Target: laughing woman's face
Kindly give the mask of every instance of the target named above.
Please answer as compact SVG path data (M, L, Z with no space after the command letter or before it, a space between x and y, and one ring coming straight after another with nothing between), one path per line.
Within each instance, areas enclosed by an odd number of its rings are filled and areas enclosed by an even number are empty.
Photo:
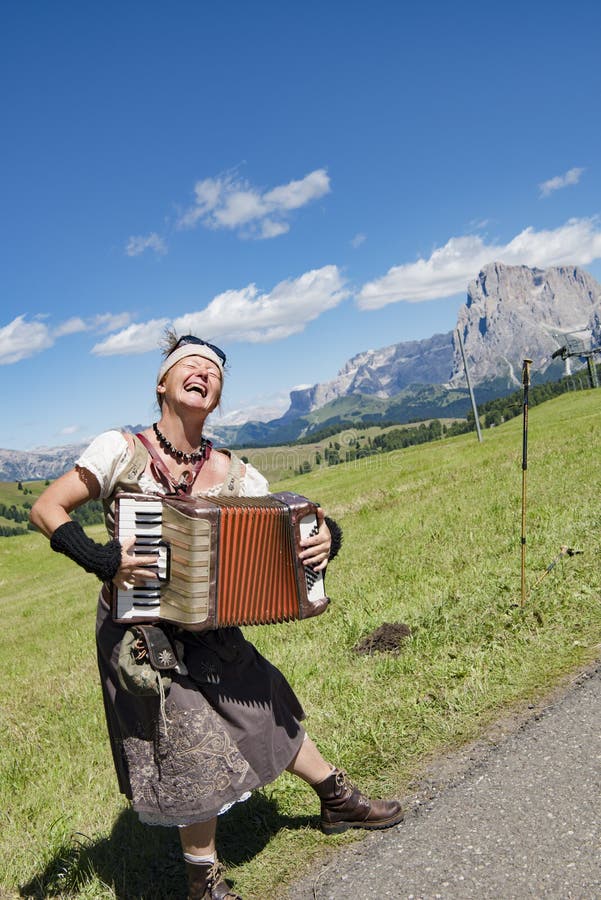
M218 404L221 396L222 386L222 379L220 370L212 361L198 355L189 355L178 361L167 373L163 381L157 388L158 392L170 403L182 403L186 406L198 409L205 409L208 415Z

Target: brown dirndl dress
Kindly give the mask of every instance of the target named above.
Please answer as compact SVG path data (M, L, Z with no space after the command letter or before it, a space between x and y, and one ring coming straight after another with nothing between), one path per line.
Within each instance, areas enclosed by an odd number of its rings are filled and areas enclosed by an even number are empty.
M273 781L292 761L304 741L303 709L284 676L247 641L237 627L195 634L178 628L174 637L183 644L187 676L175 674L161 714L160 696L140 696L127 693L118 682L117 669L120 645L126 627L114 623L102 593L98 604L97 629L98 658L107 722L120 789L131 801L142 822L161 825L184 825L208 820L247 796L249 791Z
M237 627L199 633L173 627L170 635L183 645L183 659L188 675L175 674L163 704L159 696L138 696L125 691L118 680L118 663L121 641L127 627L113 622L108 601L110 595L104 586L99 598L96 629L98 658L107 723L120 789L129 799L143 822L160 825L186 825L209 820L236 802L247 798L250 791L274 780L291 762L304 742L303 709L284 676L249 643Z

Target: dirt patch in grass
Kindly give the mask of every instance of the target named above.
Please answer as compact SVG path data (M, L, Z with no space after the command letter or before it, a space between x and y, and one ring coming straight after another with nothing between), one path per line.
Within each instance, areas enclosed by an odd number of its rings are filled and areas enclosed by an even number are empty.
M353 648L354 652L363 655L370 655L377 652L381 652L397 654L401 651L403 642L412 634L411 628L407 625L403 623L383 623L377 629L360 640Z

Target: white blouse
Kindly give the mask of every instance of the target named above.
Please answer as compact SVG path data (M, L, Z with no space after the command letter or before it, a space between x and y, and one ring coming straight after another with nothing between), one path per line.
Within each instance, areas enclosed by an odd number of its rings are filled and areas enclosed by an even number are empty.
M98 435L76 461L75 465L91 472L96 478L100 486L100 498L105 499L112 495L118 476L123 470L130 455L129 444L121 431L111 430ZM245 463L245 475L240 482L240 496L263 496L269 493L269 485L264 476L249 463ZM139 486L143 492L154 493L166 493L166 488L146 473L140 477ZM218 494L223 483L219 483L205 492L210 495Z

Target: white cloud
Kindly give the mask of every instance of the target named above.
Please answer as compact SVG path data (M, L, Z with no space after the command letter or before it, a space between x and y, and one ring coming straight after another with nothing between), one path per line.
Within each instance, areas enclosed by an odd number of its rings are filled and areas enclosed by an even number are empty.
M131 321L131 314L127 312L116 314L108 313L96 315L91 321L91 328L96 331L106 333L127 327Z
M486 219L475 219L471 220L468 224L468 228L470 232L475 231L480 231L487 227L490 223L490 219L484 218Z
M140 324L132 324L123 330L109 337L104 341L95 345L92 349L93 353L100 356L105 356L123 354L138 354L157 349L165 328L169 323L169 319L159 319Z
M96 331L105 333L125 328L131 321L131 314L127 313L114 314L108 313L102 314L98 314L88 319L83 319L80 317L72 317L53 329L52 334L53 338L57 338L77 333L88 331Z
M215 297L204 310L182 316L174 321L173 326L179 333L190 332L209 335L213 338L257 342L268 342L284 338L303 330L306 324L340 303L348 294L339 270L335 265L329 265L317 270L306 272L298 278L285 280L276 285L270 293L261 293L253 283L240 290L229 290Z
M202 310L185 314L173 320L159 319L140 324L133 324L95 346L92 351L98 355L129 354L156 350L166 326L170 324L179 334L192 333L204 336L209 340L224 339L232 341L269 342L287 337L303 330L306 325L327 310L335 307L349 295L337 266L331 265L307 272L297 278L279 282L270 293L261 293L253 283L239 290L228 290L218 295Z
M278 236L288 231L289 226L286 220L290 212L300 208L330 192L330 179L325 169L318 169L299 179L263 192L231 173L226 173L215 178L210 178L197 182L194 189L195 203L181 215L177 224L179 228L193 228L199 223L208 228L215 229L224 228L238 231L242 236L266 239Z
M367 236L363 233L357 233L350 241L352 247L356 249L362 245L367 239Z
M59 434L64 436L68 436L78 432L81 426L75 425L65 427L60 430Z
M468 284L486 264L496 261L512 265L536 266L542 268L559 265L586 265L601 257L601 232L597 218L571 219L558 229L536 231L529 226L506 244L488 244L478 235L453 237L442 247L435 249L429 258L392 267L386 275L365 284L357 295L358 306L363 309L376 309L398 301L419 302L451 296L465 291Z
M79 317L72 317L61 324L54 329L53 334L54 337L59 337L88 330L89 327L84 320Z
M330 182L329 177L323 168L312 172L302 179L289 182L288 184L277 187L263 195L263 199L266 204L274 209L285 210L297 209L318 198L330 192Z
M39 321L27 322L22 314L5 326L0 328L0 365L12 364L35 355L45 349L51 346L54 342L47 326Z
M544 197L548 196L555 191L578 183L583 172L585 171L584 168L574 167L561 176L556 176L544 182L539 184L540 197Z
M261 222L260 229L260 236L263 238L272 238L288 232L290 227L287 223L274 221L269 219L266 219Z
M38 319L28 322L24 315L19 316L6 326L0 328L0 365L12 364L35 355L54 345L57 339L74 334L93 331L104 332L124 329L132 321L129 313L115 314L106 313L97 315L88 319L73 317L53 328Z
M159 255L165 255L167 252L167 247L164 239L154 231L148 235L130 236L127 244L125 250L126 255L133 257L141 255L147 250L152 250Z

